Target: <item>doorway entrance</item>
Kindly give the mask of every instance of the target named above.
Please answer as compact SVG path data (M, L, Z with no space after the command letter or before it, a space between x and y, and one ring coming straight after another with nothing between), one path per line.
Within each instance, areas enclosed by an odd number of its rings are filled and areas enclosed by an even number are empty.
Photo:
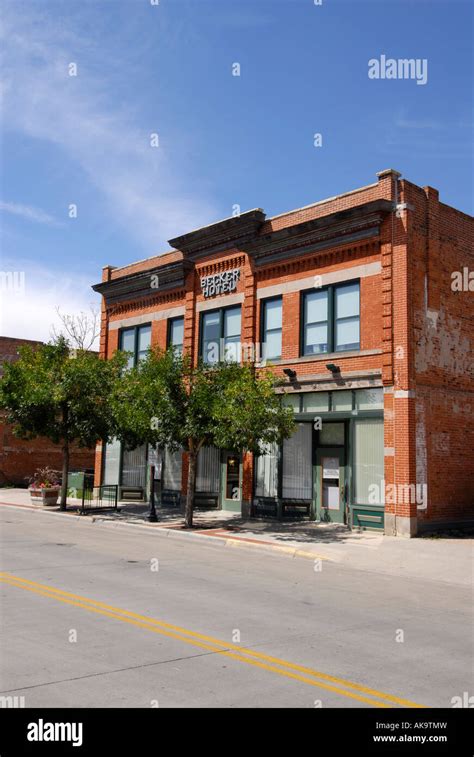
M317 519L326 522L344 523L346 506L345 495L345 454L343 448L334 447L318 448L316 455L316 511Z
M240 512L242 504L242 468L240 455L224 450L221 457L221 508L227 511Z

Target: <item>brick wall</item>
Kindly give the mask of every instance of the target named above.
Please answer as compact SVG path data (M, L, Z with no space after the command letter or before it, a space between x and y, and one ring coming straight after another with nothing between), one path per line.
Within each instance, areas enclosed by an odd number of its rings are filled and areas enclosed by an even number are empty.
M471 513L473 500L473 455L467 460L466 449L472 449L473 378L471 338L473 331L473 293L451 291L451 272L474 267L472 248L472 218L439 202L438 192L431 188L420 188L401 178L397 171L388 170L378 174L378 181L360 189L266 220L257 235L262 237L291 226L382 199L391 201L398 211L389 213L381 223L379 236L301 255L257 267L250 255L237 246L202 257L187 276L183 290L152 294L143 301L122 303L103 315L103 354L110 356L118 346L118 330L108 326L121 319L156 314L171 307L185 306L184 347L198 360L200 315L197 309L204 300L199 277L238 267L242 272L235 294L242 296L242 343L260 343L261 295L264 288L283 287L282 364L274 369L281 376L285 367L296 369L298 377L330 376L326 368L327 355L304 360L300 356L300 291L295 291L295 282L317 276L350 275L350 268L370 266L370 275L360 276L361 306L361 354L337 354L337 362L343 374L362 375L367 372L379 378L385 389L384 439L386 484L409 485L422 482L428 485L428 509L419 509L416 502L386 505L386 514L415 522L463 517ZM154 257L120 269L104 268L103 280L118 278L183 258L183 253L176 251L160 257ZM166 346L167 323L165 319L152 322L152 345ZM249 456L244 462L243 499L251 498L252 461ZM215 307L230 303L225 297L215 299ZM186 459L183 466L183 480L186 474Z
M417 423L416 428L416 459L417 481L428 485L428 508L417 512L420 522L474 518L474 431L474 370L472 340L474 332L474 291L452 291L452 272L474 271L473 218L439 202L438 191L430 187L420 188L405 181L405 200L413 206L410 239L412 280L410 290L413 324L413 374Z
M19 439L14 436L12 427L4 422L5 415L0 413L0 485L10 484L25 486L28 478L32 476L37 468L48 466L56 470L62 470L62 460L60 447L41 437L28 441ZM36 341L4 337L0 337L0 364L17 360L19 347L26 345L34 346L42 343ZM80 449L74 446L71 451L70 469L94 469L95 453L93 449Z

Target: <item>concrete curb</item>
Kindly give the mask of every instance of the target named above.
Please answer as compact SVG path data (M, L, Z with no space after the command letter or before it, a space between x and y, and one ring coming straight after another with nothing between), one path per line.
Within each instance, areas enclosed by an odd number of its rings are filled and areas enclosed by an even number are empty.
M22 511L26 511L53 516L59 516L84 523L112 528L139 529L146 532L150 535L155 534L165 538L180 540L198 540L212 546L236 548L253 550L254 549L282 555L292 558L298 558L336 562L332 558L298 548L265 542L259 543L255 541L250 542L234 537L215 536L193 532L179 531L159 525L128 522L115 522L97 515L88 517L69 513L39 509L10 503L0 503L0 505Z

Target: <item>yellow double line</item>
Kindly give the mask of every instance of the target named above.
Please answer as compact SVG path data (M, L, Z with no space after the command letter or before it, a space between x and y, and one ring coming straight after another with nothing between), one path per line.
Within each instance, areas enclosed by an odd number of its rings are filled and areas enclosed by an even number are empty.
M339 678L231 643L158 620L46 585L18 577L8 573L0 573L0 579L3 583L32 592L36 594L141 628L212 652L216 652L235 660L319 688L377 707L384 708L396 705L404 707L424 707L422 705Z

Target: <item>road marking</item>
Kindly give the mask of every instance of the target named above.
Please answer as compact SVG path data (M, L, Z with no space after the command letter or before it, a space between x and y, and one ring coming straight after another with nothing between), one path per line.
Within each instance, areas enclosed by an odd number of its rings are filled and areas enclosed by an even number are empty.
M390 707L391 703L406 707L416 708L425 706L362 685L274 657L196 632L101 602L7 573L0 573L0 579L3 583L32 592L45 597L114 619L202 648L219 653L236 660L320 688L378 707Z

